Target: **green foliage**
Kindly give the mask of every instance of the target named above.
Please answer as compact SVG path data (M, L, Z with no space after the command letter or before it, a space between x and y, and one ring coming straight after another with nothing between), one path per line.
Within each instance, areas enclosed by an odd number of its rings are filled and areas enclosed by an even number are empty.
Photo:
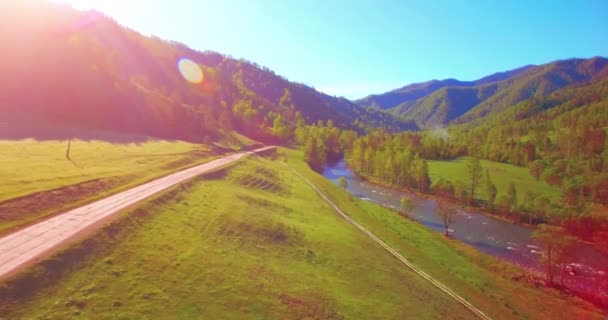
M338 180L339 186L345 190L346 190L347 186L348 186L348 182L347 181L344 177L340 177Z
M355 140L346 155L346 160L349 165L356 173L379 180L385 183L400 187L405 187L424 192L428 191L431 183L428 173L428 163L418 154L412 153L411 150L420 143L418 134L412 133L407 133L395 135L386 133L381 131L377 131Z
M482 182L483 190L486 196L487 196L487 200L488 204L492 205L495 201L497 194L497 189L490 177L489 170L486 168L483 172Z
M287 141L291 135L290 128L285 122L284 117L280 114L278 114L275 118L273 122L273 127L272 129L273 135L283 142Z
M483 174L483 169L480 162L478 158L471 158L466 161L465 165L466 169L467 177L470 187L470 194L472 198L474 198L476 189L479 184Z
M506 193L506 195L509 200L512 204L517 204L517 191L514 183L512 182L511 181L508 185Z
M410 198L406 197L401 197L400 202L400 208L403 214L411 211L414 207L413 201Z
M297 142L303 145L304 149L304 156L307 162L315 171L321 171L328 161L335 161L342 157L345 149L351 147L354 140L357 136L356 132L349 130L341 130L335 126L331 120L327 120L327 126L320 122L316 125L307 126L299 125L295 131L295 138Z

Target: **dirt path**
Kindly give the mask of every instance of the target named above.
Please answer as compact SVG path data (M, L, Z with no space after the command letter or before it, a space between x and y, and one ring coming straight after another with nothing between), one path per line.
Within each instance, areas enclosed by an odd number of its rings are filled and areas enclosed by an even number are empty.
M0 279L6 278L18 271L22 267L32 264L58 249L61 245L85 232L89 232L100 227L110 218L118 212L168 188L199 175L234 163L242 158L252 154L266 151L275 147L266 147L252 151L242 152L228 156L160 178L106 198L72 210L0 238Z
M475 307L469 302L435 279L417 267L384 242L378 238L372 233L359 224L346 214L312 183L298 172L282 162L283 166L284 165L308 184L343 218L390 253L402 263L412 270L417 274L454 299L468 309L479 318L485 320L491 320L491 318Z

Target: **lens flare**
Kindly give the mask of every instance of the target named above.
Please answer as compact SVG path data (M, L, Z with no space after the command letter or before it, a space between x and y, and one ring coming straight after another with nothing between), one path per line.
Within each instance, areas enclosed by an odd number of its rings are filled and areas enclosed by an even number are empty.
M181 74L188 82L195 83L201 83L204 77L201 68L194 61L184 58L183 58L178 61L178 68Z

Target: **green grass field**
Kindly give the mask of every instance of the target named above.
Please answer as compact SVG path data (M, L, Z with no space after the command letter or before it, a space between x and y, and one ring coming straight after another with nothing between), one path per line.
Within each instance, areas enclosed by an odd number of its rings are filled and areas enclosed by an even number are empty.
M529 173L528 169L508 164L484 160L480 160L483 168L487 168L492 181L496 186L498 192L497 197L506 192L509 183L513 182L517 191L517 199L519 204L523 200L526 192L531 191L544 196L553 202L558 201L560 197L561 193L560 189L549 185L542 181L538 181ZM465 164L466 156L452 161L428 161L429 170L429 174L432 180L439 178L447 179L453 183L456 181L467 181ZM475 193L475 198L483 200L487 200L487 196L480 187Z
M103 319L465 319L474 318L469 312L401 264L388 253L339 217L308 185L276 161L254 158L237 165L234 169L210 175L156 200L151 200L73 249L84 247L85 259L73 259L69 249L26 273L34 278L28 287L31 293L14 300L0 299L0 313L11 319L63 319L72 317ZM510 281L512 268L467 246L448 240L418 224L374 204L353 198L307 167L300 152L282 150L290 165L316 184L350 215L409 259L468 299L495 319L593 319L602 317L593 308L577 299L561 297L554 291L543 292L526 284ZM0 288L0 294L6 296L13 284L9 283ZM60 276L50 277L54 270L63 270ZM56 268L64 262L68 267Z
M103 241L95 254L55 285L40 291L32 298L12 305L6 315L12 319L65 319L78 315L83 318L114 319L395 319L410 315L420 318L468 319L471 315L463 308L410 271L402 267L396 260L341 219L301 180L281 166L268 160L252 160L236 167L225 176L220 175L195 183L191 189L162 205L150 204L142 209L155 211L148 219L135 222L142 225L115 236L116 241Z
M61 211L133 186L191 165L208 161L212 156L208 147L179 141L163 141L153 140L141 143L113 143L98 141L73 140L71 144L71 162L65 156L67 141L43 141L27 140L13 141L1 140L0 145L0 182L0 232L5 231L56 212Z

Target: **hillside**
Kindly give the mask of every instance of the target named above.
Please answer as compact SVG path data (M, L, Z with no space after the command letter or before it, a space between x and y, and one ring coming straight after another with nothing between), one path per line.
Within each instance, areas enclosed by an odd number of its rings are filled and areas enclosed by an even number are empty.
M525 71L534 66L525 66L520 68L508 71L496 73L474 81L462 81L454 79L437 80L433 80L421 83L415 83L381 94L374 94L354 102L364 107L374 107L380 109L391 109L403 104L416 101L416 100L432 94L438 90L447 87L470 87L499 81L507 79Z
M214 140L219 132L236 130L258 140L271 140L270 129L277 114L294 123L301 117L310 124L319 120L332 120L337 126L360 129L382 126L391 129L415 128L410 124L396 120L388 114L361 108L347 100L329 96L303 85L291 82L256 64L231 58L215 52L197 52L181 44L141 35L96 12L82 12L44 1L29 0L4 2L0 5L0 18L4 28L20 32L0 33L3 55L0 64L3 93L0 99L0 111L4 131L43 138L58 134L48 130L41 132L35 128L73 127L142 134L169 139L180 139L196 142ZM185 81L178 69L178 62L184 58L194 61L203 72L202 82L193 84Z
M387 110L395 115L415 121L421 127L443 126L452 123L465 123L506 109L531 97L542 98L561 88L583 84L597 80L599 76L606 73L608 69L608 60L600 57L588 59L574 59L558 61L538 66L527 66L517 69L492 75L473 81L467 82L451 79L440 81L432 81L420 84L414 84L380 95L373 96L357 101L361 106L371 106Z

